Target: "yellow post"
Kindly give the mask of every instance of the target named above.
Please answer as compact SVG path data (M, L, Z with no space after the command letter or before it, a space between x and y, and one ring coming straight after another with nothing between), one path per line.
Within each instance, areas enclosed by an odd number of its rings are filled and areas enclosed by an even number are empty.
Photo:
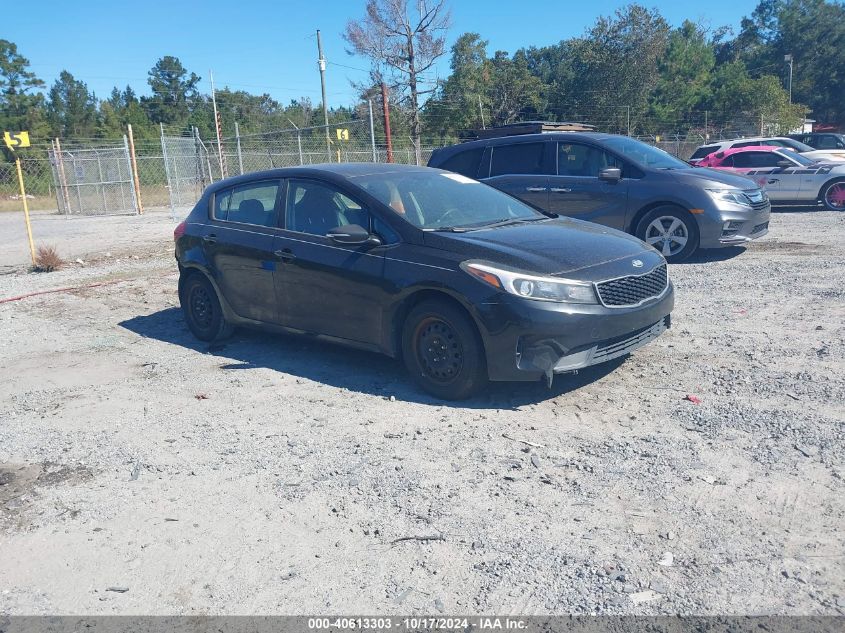
M31 256L33 266L37 265L36 264L35 249L33 240L31 227L28 206L22 173L20 158L16 156L16 166L18 179L24 210L25 220Z

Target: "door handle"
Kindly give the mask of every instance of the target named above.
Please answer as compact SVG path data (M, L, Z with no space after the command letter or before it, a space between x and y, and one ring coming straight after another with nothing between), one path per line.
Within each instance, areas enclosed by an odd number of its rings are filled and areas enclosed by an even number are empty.
M568 193L572 192L572 188L551 188L552 193L553 192L560 193Z
M768 184L774 184L779 182L779 179L770 179L766 182L768 182Z
M274 255L287 263L296 259L296 257L290 249L285 249L279 250L274 251Z
M216 243L218 237L214 234L210 234L202 237L203 242L211 244Z
M526 191L531 192L542 192L547 190L547 188L543 187L528 187L527 186Z

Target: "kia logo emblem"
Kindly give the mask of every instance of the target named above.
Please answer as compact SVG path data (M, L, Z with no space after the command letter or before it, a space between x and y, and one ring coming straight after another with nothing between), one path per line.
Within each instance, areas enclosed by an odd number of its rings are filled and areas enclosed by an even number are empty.
M643 267L643 263L640 259L636 259L632 261L632 266L635 268L641 268Z

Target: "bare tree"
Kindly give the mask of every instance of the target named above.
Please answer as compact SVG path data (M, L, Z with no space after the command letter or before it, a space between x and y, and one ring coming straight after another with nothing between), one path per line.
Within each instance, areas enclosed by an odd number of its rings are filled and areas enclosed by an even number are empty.
M408 102L411 120L411 136L414 144L417 164L421 164L421 146L420 97L435 90L434 82L426 81L423 74L432 68L438 58L445 54L445 32L450 22L450 15L445 0L367 0L365 17L358 21L350 20L347 24L344 37L351 46L349 53L368 57L373 65L372 76L391 78L391 87L400 91ZM426 89L420 87L427 84L432 86Z

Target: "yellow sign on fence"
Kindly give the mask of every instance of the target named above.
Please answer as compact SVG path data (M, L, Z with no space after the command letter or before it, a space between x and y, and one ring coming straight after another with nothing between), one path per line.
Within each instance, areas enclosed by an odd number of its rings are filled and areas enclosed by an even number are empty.
M347 129L337 128L336 131L337 139L340 140L348 141L349 139L349 130Z
M29 131L13 132L5 131L4 134L4 142L9 149L14 151L19 148L30 147Z

